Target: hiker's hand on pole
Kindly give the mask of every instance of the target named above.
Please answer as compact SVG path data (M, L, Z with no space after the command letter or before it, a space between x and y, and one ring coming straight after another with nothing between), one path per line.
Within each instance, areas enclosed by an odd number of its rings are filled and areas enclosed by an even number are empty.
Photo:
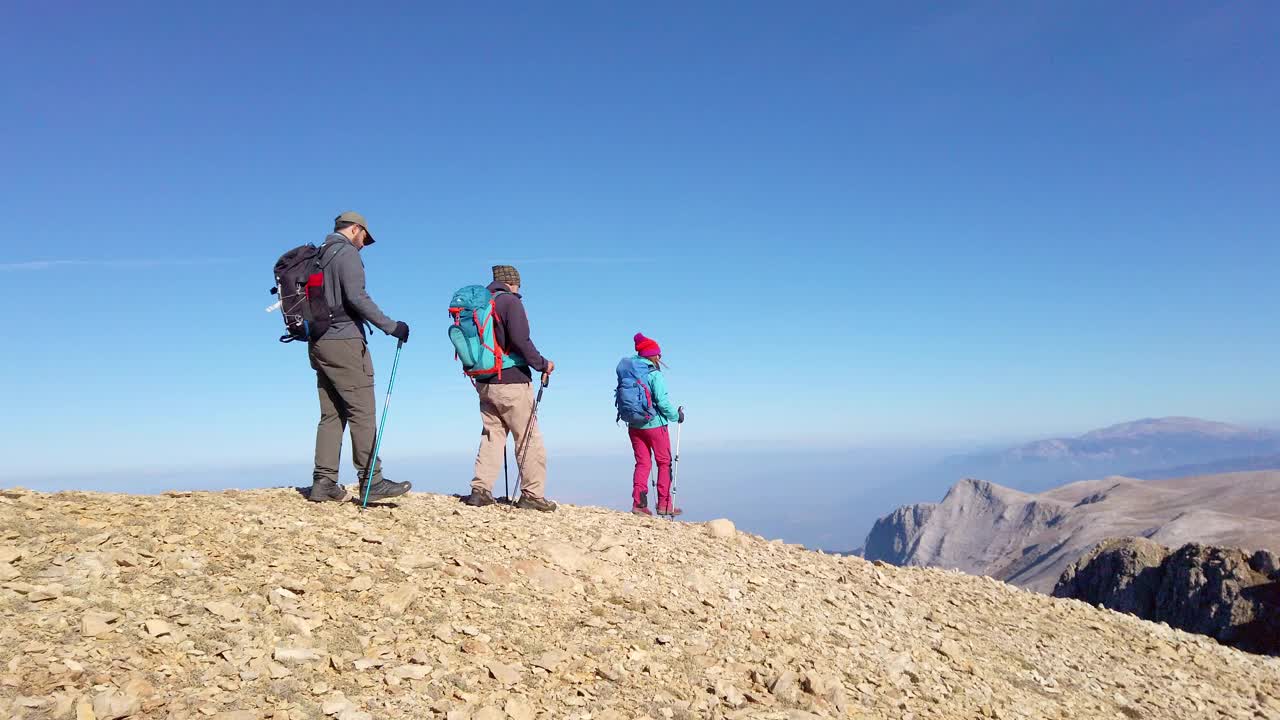
M682 424L685 420L685 411L683 405L678 408L678 423Z
M398 339L402 343L407 343L409 336L409 326L403 322L397 322L395 328L390 334L392 336Z
M546 369L541 376L541 383L544 387L549 385L550 377L555 367L555 362L548 360L547 363Z

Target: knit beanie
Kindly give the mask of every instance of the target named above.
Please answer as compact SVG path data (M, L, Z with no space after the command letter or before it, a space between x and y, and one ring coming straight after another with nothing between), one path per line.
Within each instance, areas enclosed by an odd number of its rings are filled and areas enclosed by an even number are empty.
M634 338L636 352L642 357L651 358L662 355L660 345L656 341L646 337L643 333L637 333Z
M521 278L519 272L514 266L506 265L494 265L492 269L494 281L504 283L512 287L521 285Z

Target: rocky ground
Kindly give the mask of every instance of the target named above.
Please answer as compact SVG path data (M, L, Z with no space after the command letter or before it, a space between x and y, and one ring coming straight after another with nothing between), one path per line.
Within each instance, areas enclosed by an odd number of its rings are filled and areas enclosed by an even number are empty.
M697 526L575 506L547 515L498 506L474 510L447 496L412 495L397 504L360 512L354 505L311 505L291 490L140 496L0 491L0 718L122 718L303 719L431 718L483 720L669 718L1280 718L1280 660L1241 653L1210 640L1075 601L1036 595L987 578L931 569L882 567L855 557L827 556L736 532L725 522Z

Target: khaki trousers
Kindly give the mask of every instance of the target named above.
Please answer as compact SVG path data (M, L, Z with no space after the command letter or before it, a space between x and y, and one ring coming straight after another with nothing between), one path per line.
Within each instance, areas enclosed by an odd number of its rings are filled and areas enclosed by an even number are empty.
M522 493L533 498L544 498L547 460L545 448L537 420L533 417L534 399L531 385L526 383L510 384L493 384L477 383L483 427L482 437L475 465L472 489L492 493L498 476L502 472L508 432L516 438L517 461L522 477Z
M320 412L316 436L313 481L337 482L344 429L350 426L353 463L356 469L358 481L363 481L376 438L375 399L372 361L365 340L357 339L324 339L309 344L310 365L316 370ZM374 483L381 479L380 462L375 470Z

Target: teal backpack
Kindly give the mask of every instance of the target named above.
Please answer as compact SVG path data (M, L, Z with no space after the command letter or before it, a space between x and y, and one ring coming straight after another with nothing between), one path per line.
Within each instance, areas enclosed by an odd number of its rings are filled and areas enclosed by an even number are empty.
M496 311L495 300L497 296L506 292L491 293L483 285L470 285L460 289L453 295L448 311L454 323L448 328L449 338L453 345L457 359L461 362L464 374L473 379L501 378L503 370L527 365L526 361L516 353L508 353L497 343L496 326L501 320Z

